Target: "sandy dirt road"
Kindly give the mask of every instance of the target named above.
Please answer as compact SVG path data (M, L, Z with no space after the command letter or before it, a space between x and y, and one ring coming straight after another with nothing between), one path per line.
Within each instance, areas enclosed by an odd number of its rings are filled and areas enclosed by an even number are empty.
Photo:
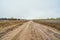
M34 21L30 21L25 23L21 26L19 26L15 29L7 33L3 36L0 38L0 40L60 40L60 36L59 32L58 32L47 26L33 22Z

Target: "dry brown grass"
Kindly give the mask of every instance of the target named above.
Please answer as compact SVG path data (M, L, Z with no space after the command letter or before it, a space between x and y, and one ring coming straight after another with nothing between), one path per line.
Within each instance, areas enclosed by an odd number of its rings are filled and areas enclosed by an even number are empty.
M9 21L11 20L7 21L9 20L2 20L4 21L0 21L0 27L10 26L11 25L19 23L22 24L25 22L27 21L22 21L18 20L20 21L14 20Z
M1 20L0 23L0 30L4 30L2 29L7 28L17 24L21 25L27 21L21 20L23 21L19 20L18 21L16 20Z
M34 20L34 22L35 22L46 25L56 29L60 31L60 20Z
M18 26L20 26L24 23L28 21L25 20L4 20L0 21L0 37L4 36L4 35L10 31L15 30L13 29L18 28Z

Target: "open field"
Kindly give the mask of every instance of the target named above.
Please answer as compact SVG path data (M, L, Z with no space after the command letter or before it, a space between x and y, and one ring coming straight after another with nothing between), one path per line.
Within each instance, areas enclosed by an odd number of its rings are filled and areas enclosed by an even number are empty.
M42 19L38 19L33 21L44 25L46 25L56 29L60 31L60 20L50 20Z
M45 22L47 22L43 20L40 22L34 21L20 20L3 20L1 21L0 22L0 40L60 40L60 32L55 30L52 28L48 26L42 24L40 23L44 21ZM55 22L56 23L58 21L53 21L53 23ZM46 21L49 22L50 22L50 21ZM51 21L51 22L52 22L52 21Z
M20 26L24 23L28 21L25 20L0 20L0 37L4 36L4 35L10 31L11 31L16 28L18 27L16 26Z
M0 19L0 29L2 26L2 28L12 25L16 25L14 24L20 23L20 25L24 23L25 22L27 21L15 20L3 20L1 21Z
M27 21L25 20L26 21L20 20L0 20L0 30L4 29L2 28L10 27L10 26L18 24L21 25L25 22Z

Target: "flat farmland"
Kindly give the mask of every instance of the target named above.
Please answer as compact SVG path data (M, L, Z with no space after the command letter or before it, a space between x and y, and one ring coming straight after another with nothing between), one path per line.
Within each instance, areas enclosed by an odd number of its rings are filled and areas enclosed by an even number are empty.
M25 21L21 20L23 21L19 20L0 20L0 37L4 36L4 35L10 31L11 31L18 27L19 25L20 27L23 23L27 22Z
M46 25L56 29L60 31L60 20L53 20L41 19L37 19L39 20L34 20L34 22L36 22L40 24Z
M1 27L0 32L0 40L60 40L60 35L59 31L54 30L53 28L45 25L39 22L39 24L37 21L33 21L29 20L31 21L27 21L21 20L23 21L19 20L21 21L15 20L9 20L11 21L6 20L5 21L1 21L1 25L0 29ZM6 24L7 24L7 25L6 26Z

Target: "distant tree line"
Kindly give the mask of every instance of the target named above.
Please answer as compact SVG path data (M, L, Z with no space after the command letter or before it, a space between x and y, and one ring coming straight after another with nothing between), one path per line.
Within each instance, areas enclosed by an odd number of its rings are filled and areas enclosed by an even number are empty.
M24 19L12 18L0 18L0 20L24 20ZM60 16L59 18L46 18L49 20L60 20Z
M59 18L46 18L49 19L56 20L60 20L60 16Z
M13 18L0 18L0 20L19 20L21 19Z

